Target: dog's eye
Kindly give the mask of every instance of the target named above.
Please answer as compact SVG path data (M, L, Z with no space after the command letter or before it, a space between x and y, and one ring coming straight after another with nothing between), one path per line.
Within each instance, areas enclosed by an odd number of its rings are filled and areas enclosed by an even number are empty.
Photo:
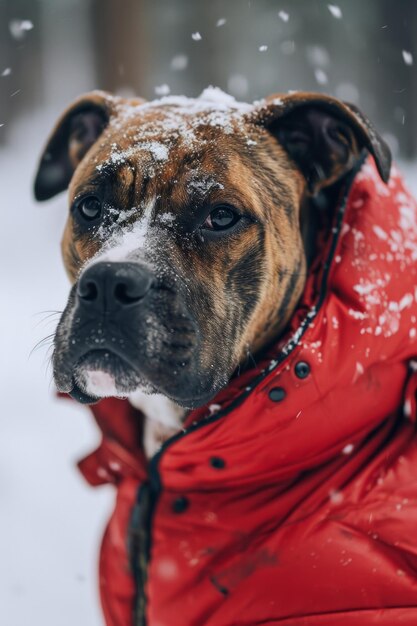
M101 214L102 210L102 206L101 202L97 197L93 196L89 196L84 198L78 203L77 208L79 212L84 219L88 221L92 221L97 219Z
M207 217L205 221L202 226L203 229L215 231L227 230L236 224L241 218L241 216L228 206L219 206L214 209Z

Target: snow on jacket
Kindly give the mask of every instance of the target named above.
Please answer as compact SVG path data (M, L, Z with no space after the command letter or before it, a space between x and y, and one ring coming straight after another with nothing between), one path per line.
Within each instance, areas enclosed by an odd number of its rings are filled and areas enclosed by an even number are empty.
M417 337L417 207L395 170L387 186L380 179L370 157L347 181L335 214L333 231L310 274L289 333L259 367L233 379L212 403L219 406L213 414L206 406L191 413L183 430L168 441L147 465L141 445L141 415L124 400L108 399L91 408L103 433L102 446L79 465L91 484L113 482L117 489L116 505L103 540L100 561L101 595L107 626L327 626L417 625L417 452L416 437Z

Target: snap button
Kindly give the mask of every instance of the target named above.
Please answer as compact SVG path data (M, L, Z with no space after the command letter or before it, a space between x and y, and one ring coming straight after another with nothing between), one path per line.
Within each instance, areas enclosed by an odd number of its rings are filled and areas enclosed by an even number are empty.
M274 387L276 388L272 388L269 392L269 397L272 401L276 402L280 402L281 401L285 398L286 394L285 390L281 387Z
M224 468L226 464L223 458L219 457L211 457L210 459L210 463L213 468L218 469L222 469Z
M310 367L308 363L303 361L299 361L295 366L295 373L298 378L303 379L307 377L310 373Z
M185 511L188 507L189 503L188 499L184 496L180 496L173 501L172 506L172 510L176 513L181 513Z

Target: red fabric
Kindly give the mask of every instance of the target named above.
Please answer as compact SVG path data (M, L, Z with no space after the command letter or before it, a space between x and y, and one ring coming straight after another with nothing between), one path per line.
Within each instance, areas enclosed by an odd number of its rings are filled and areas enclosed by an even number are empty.
M380 180L372 160L366 161L351 187L340 234L333 251L323 299L323 283L333 240L324 248L319 271L311 274L289 334L274 351L284 357L278 365L268 362L236 379L212 402L223 405L218 420L204 408L190 414L186 432L167 443L158 460L152 460L151 478L157 469L162 486L151 523L151 546L147 588L147 626L327 626L417 625L417 501L416 376L412 359L417 353L417 207L395 171L387 187ZM92 409L104 431L103 446L81 466L94 485L106 478L117 485L118 498L102 547L99 571L107 626L133 626L132 610L135 591L126 551L128 522L139 485L146 479L147 467L140 446L140 418L126 402L106 399ZM310 364L311 374L300 380L294 370L299 360ZM190 505L181 513L173 513L172 502L185 495ZM267 391L281 386L287 394L281 402L272 402ZM273 369L248 392L263 367ZM224 468L213 467L210 460L214 456L224 459Z

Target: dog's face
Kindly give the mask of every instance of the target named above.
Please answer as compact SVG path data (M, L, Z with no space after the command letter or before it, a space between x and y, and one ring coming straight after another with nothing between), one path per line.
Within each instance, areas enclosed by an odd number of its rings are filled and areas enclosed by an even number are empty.
M285 327L302 292L307 271L300 225L300 206L307 196L334 182L350 169L363 146L374 154L383 179L389 174L389 156L385 146L361 115L336 100L313 94L300 94L270 99L255 106L237 104L230 97L219 100L217 91L207 91L198 99L170 98L147 104L95 92L77 101L61 118L46 148L34 187L37 198L46 199L69 186L69 215L62 242L63 259L73 286L55 335L54 376L58 388L88 402L106 395L127 395L138 389L162 393L184 407L195 407L206 403L227 383L236 367L271 341Z

